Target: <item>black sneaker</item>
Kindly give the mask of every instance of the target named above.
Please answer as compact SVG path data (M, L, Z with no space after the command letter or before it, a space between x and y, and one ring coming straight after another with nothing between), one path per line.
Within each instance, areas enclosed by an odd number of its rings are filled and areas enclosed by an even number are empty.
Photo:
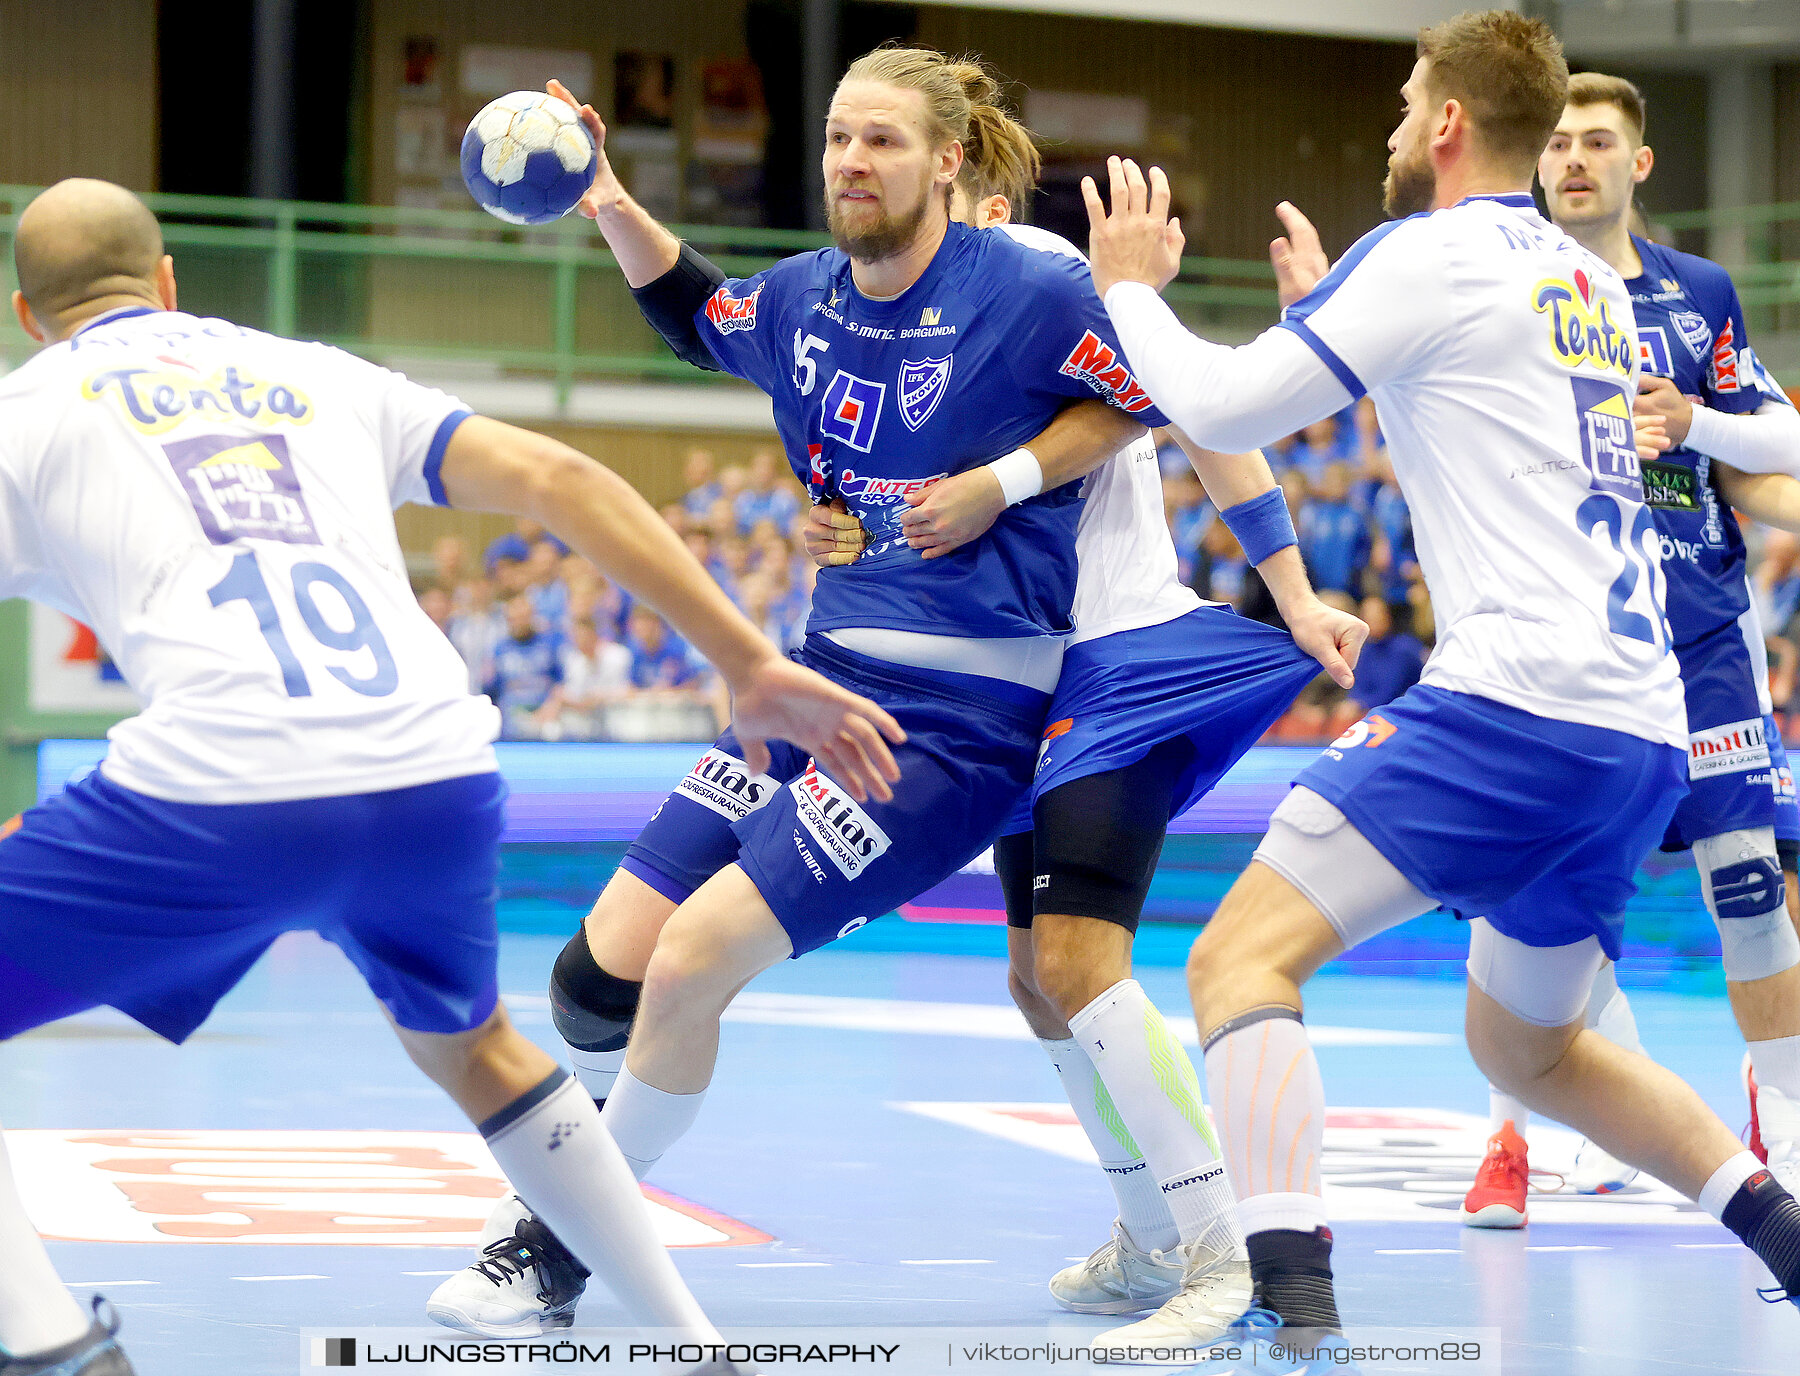
M439 1286L426 1305L427 1316L444 1326L484 1337L519 1339L572 1328L575 1310L590 1274L541 1221L514 1199L520 1214L510 1233L487 1245L474 1263Z
M95 1319L87 1333L70 1343L32 1355L12 1356L0 1351L0 1376L135 1376L134 1368L115 1340L120 1321L114 1308L100 1296L94 1296L91 1302Z

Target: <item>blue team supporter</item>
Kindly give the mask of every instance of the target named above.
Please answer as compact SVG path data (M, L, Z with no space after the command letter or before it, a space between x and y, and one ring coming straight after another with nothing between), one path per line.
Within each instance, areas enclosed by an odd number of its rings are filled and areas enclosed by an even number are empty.
M1297 524L1301 548L1316 588L1340 591L1358 599L1361 594L1362 575L1370 560L1371 546L1367 522L1350 501L1350 475L1348 466L1339 461L1327 466L1317 486L1317 495L1302 508Z

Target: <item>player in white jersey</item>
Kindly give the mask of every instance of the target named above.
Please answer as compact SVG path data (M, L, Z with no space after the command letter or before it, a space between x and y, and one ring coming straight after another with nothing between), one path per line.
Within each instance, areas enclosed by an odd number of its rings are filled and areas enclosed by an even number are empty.
M27 814L0 844L0 1040L93 1006L112 1005L172 1041L182 1041L282 931L312 928L344 950L382 1002L410 1055L479 1125L496 1157L587 1268L599 1271L637 1320L718 1341L657 1239L631 1173L577 1084L511 1025L497 999L494 900L504 788L492 752L496 710L468 693L463 665L411 596L390 510L402 502L454 504L536 517L675 622L732 680L745 742L783 736L838 754L860 788L885 793L887 713L785 660L728 602L648 505L619 478L559 443L472 414L454 398L337 351L181 313L155 218L126 190L80 179L51 187L23 212L15 236L17 317L43 350L0 383L0 595L36 599L88 622L146 707L114 730L101 767ZM0 1374L114 1376L130 1371L109 1317L83 1315L61 1285L30 1223L0 1154Z
M1087 478L1078 532L1074 620L1033 786L993 850L1009 916L1010 991L1047 1054L1117 1197L1119 1212L1111 1240L1049 1283L1056 1302L1076 1312L1120 1315L1159 1307L1191 1280L1183 1303L1189 1331L1222 1331L1248 1305L1248 1269L1218 1148L1188 1056L1131 973L1132 940L1170 821L1206 793L1261 735L1323 665L1345 684L1364 630L1354 618L1322 607L1308 583L1284 500L1261 454L1222 455L1184 445L1227 524L1238 534L1298 632L1321 652L1316 661L1288 635L1201 599L1179 581L1154 442L1144 434L1098 465ZM1029 187L981 182L966 173L958 182L951 213L979 226L993 226L1042 252L1081 257L1072 244L1044 230L1007 223ZM983 475L976 471L937 484L931 533L918 537L921 547L944 549L975 537L999 509L998 493L982 501ZM859 548L845 518L820 507L809 523L810 543L838 558ZM1132 1327L1107 1335L1109 1346L1156 1337ZM1083 423L1072 410L1057 425Z
M1314 284L1315 265L1285 256L1283 323L1239 350L1197 340L1156 295L1178 266L1182 235L1168 219L1167 178L1112 160L1112 215L1087 182L1095 278L1136 374L1169 416L1199 442L1231 450L1265 442L1372 393L1413 520L1441 637L1420 684L1346 733L1299 777L1255 856L1191 951L1189 975L1211 1088L1261 1303L1290 1326L1339 1327L1319 1169L1326 1112L1322 1084L1300 1017L1300 984L1342 949L1441 904L1472 916L1467 1040L1489 1080L1697 1200L1768 1262L1785 1294L1800 1298L1800 1206L1677 1077L1583 1029L1582 1012L1599 963L1618 952L1620 918L1639 862L1660 837L1685 788L1686 721L1660 595L1660 552L1644 500L1631 412L1639 364L1629 298L1617 273L1538 215L1528 192L1535 163L1562 111L1568 69L1549 27L1506 10L1465 14L1422 33L1403 120L1390 141L1389 212L1405 216L1370 233ZM1650 425L1645 452L1667 445Z

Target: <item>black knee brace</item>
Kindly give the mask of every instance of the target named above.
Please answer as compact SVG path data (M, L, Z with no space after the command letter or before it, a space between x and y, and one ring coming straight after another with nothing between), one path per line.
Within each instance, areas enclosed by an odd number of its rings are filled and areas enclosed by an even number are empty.
M641 982L622 979L607 973L593 960L584 931L579 930L556 959L549 988L553 1020L559 1034L575 1051L594 1052L622 1050L626 1045L642 991Z

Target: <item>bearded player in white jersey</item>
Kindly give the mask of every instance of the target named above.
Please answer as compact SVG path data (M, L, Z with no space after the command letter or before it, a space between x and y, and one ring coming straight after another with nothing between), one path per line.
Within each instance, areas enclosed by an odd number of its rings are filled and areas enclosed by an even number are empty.
M1300 984L1348 946L1443 904L1472 918L1467 1036L1474 1059L1496 1085L1697 1200L1769 1264L1781 1299L1800 1299L1800 1205L1678 1077L1584 1029L1583 1011L1599 963L1615 956L1636 867L1661 836L1685 788L1687 731L1661 598L1660 551L1644 497L1631 411L1639 363L1630 299L1617 273L1537 214L1529 192L1534 166L1563 109L1568 67L1549 27L1506 10L1465 14L1422 33L1403 120L1390 141L1389 223L1366 236L1327 273L1306 254L1285 256L1283 323L1236 350L1194 338L1156 294L1177 269L1182 241L1161 172L1111 161L1111 216L1088 181L1094 276L1135 372L1161 408L1199 442L1228 450L1264 443L1372 393L1410 509L1441 638L1418 686L1350 730L1298 778L1256 855L1190 953L1189 982L1260 1304L1290 1326L1339 1329L1319 1168L1326 1112L1321 1080L1300 1016ZM1654 422L1641 437L1646 453L1667 447Z
M1065 430L1130 439L1087 470L1076 543L1079 566L1073 621L1033 786L993 850L1008 917L1011 993L1048 1057L1118 1200L1113 1236L1084 1261L1053 1276L1049 1289L1059 1305L1078 1313L1123 1315L1157 1308L1180 1293L1181 1335L1222 1334L1250 1303L1248 1265L1218 1145L1188 1056L1131 973L1132 942L1170 821L1213 787L1323 667L1346 686L1366 629L1352 616L1323 608L1310 589L1283 497L1261 453L1218 455L1178 438L1215 503L1318 660L1278 629L1247 621L1182 585L1164 511L1156 446L1148 434L1103 406L1085 403L1061 413L1045 436L1061 447ZM1041 251L1082 258L1067 239L1010 219L1032 190L1035 157L965 168L955 184L951 215L979 227L993 227ZM901 524L928 559L981 535L1005 504L991 476L977 470L943 480L919 495ZM808 546L822 564L852 560L862 550L862 530L848 514L820 505L808 520ZM1106 1346L1154 1345L1173 1315L1158 1317L1105 1335Z
M506 1172L584 1266L599 1273L638 1323L673 1329L700 1345L721 1341L667 1259L629 1169L578 1084L512 1027L496 995L495 891L504 789L491 746L498 722L493 704L469 694L459 657L413 601L390 510L407 501L531 515L662 612L719 666L733 688L739 736L758 759L777 736L834 759L856 791L886 794L897 727L884 711L783 658L736 610L640 496L614 474L555 441L470 414L456 399L340 352L177 312L174 272L153 216L126 190L79 179L46 190L22 213L15 236L18 320L43 351L0 383L0 597L29 596L90 623L146 708L114 729L101 767L27 814L0 846L0 1040L85 1009L110 1004L172 1041L182 1041L282 931L314 929L345 951L383 1004L410 1056L477 1123ZM131 1371L103 1302L84 1315L56 1277L0 1151L0 1376L120 1376ZM714 1351L706 1369L733 1369Z

